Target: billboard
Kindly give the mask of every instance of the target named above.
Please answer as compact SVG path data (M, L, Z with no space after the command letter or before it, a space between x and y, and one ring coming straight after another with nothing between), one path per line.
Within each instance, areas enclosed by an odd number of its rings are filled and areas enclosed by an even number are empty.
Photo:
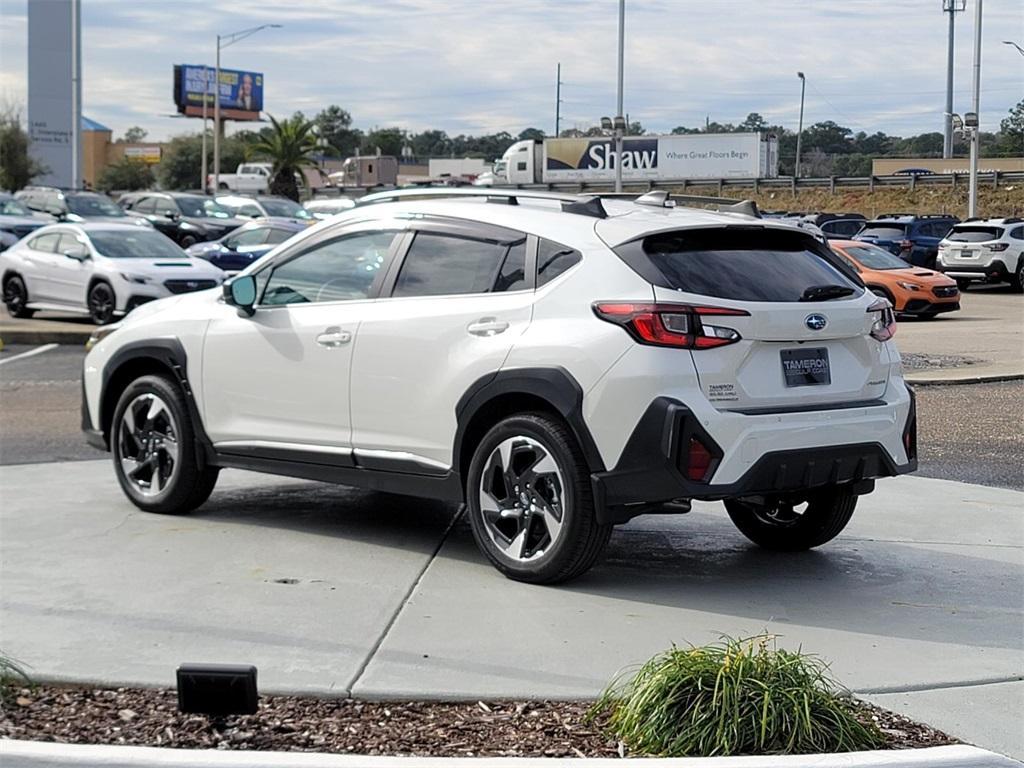
M28 123L31 154L47 171L36 178L34 183L49 184L65 187L80 186L82 162L80 134L81 104L80 8L78 0L52 0L52 2L28 2Z
M720 178L749 178L775 175L762 167L762 137L756 133L737 133L733 134L705 134L625 137L623 141L622 174L625 180ZM549 139L545 141L544 181L613 180L615 175L615 139L610 137Z
M263 108L263 74L222 68L220 72L219 88L214 87L215 68L201 65L184 65L174 65L174 99L179 112L183 114L201 114L203 101L206 97L209 113L213 110L215 93L219 94L222 117L233 119L258 119L258 114ZM247 113L243 117L237 113Z

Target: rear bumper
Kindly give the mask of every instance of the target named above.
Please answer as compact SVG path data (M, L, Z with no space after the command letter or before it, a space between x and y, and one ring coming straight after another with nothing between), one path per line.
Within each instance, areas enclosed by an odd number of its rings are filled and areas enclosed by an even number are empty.
M717 471L726 457L724 451L704 429L692 411L677 400L663 397L655 400L640 419L614 469L592 474L592 482L599 519L603 522L623 522L641 514L654 511L667 502L679 499L714 500L755 495L785 494L828 485L850 485L857 494L871 492L874 479L909 473L917 470L916 413L913 392L909 390L910 405L905 422L899 426L906 462L901 464L881 442L870 441L832 445L822 445L765 452L734 482L714 483ZM704 483L688 479L688 446L694 437L707 448L713 458ZM880 408L893 408L888 403Z
M960 310L959 297L949 299L934 301L930 301L926 299L913 299L908 301L897 313L902 315L923 316L928 316Z
M965 278L973 280L1002 281L1008 281L1011 276L1011 272L1006 263L1000 260L994 260L987 264L946 265L941 263L937 265L939 271L952 278Z

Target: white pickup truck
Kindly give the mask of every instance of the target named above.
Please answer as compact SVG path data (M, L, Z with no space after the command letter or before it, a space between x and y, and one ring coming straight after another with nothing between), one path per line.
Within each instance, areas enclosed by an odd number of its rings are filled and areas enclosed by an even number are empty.
M215 194L219 192L230 191L241 193L267 193L272 173L272 165L268 163L255 162L251 163L240 164L234 174L220 174L215 191L214 186L214 174L208 174L206 182L207 191Z

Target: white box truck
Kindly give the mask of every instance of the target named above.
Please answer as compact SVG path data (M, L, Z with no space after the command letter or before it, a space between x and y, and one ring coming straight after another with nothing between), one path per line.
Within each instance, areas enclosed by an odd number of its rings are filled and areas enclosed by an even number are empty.
M778 176L778 141L776 135L757 133L730 133L651 136L631 136L623 138L622 175L624 181L656 181L663 182L715 178L774 178ZM603 137L556 138L520 141L512 144L502 157L507 182L513 184L573 182L613 182L615 177L615 138Z

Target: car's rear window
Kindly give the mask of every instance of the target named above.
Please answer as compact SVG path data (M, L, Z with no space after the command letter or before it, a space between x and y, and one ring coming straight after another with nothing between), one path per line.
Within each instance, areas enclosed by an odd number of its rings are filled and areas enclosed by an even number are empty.
M882 225L868 224L856 235L861 236L867 235L881 239L900 239L904 237L906 233L906 225L894 225L888 224Z
M970 227L957 227L947 234L947 240L958 242L982 242L1000 239L1003 235L1005 229L998 227L992 227L972 226Z
M838 286L859 289L859 280L832 253L826 252L808 235L764 229L699 229L654 234L622 245L615 249L619 256L636 271L655 285L712 297L747 301L798 302L807 289L814 286Z

